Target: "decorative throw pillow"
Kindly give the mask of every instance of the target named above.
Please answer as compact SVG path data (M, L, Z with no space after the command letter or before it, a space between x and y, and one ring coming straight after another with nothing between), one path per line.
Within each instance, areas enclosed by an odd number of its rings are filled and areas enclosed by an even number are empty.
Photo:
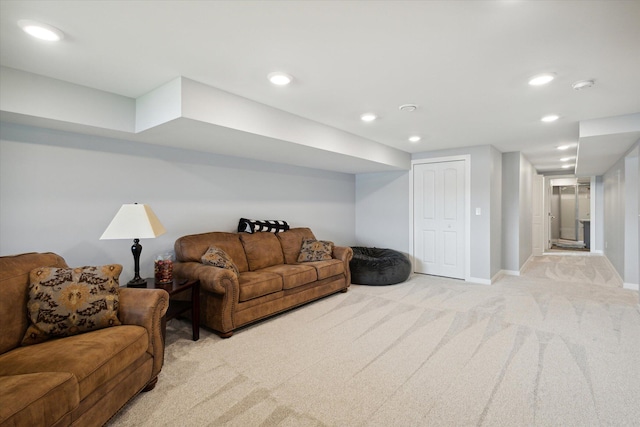
M332 259L333 246L333 242L311 239L303 239L302 245L297 262L304 262L328 260Z
M33 269L30 274L29 296L27 310L30 322L21 345L31 345L56 337L65 337L121 324L118 318L119 298L119 276L122 270L122 265L115 264L111 265L71 268L59 268L45 267Z
M201 262L204 264L210 265L221 268L229 269L233 271L236 275L239 275L239 271L237 267L228 254L221 249L215 246L210 246L207 251L201 258Z
M282 220L257 220L242 218L239 220L238 231L239 232L253 233L258 232L271 232L276 233L289 230L290 228L287 222Z

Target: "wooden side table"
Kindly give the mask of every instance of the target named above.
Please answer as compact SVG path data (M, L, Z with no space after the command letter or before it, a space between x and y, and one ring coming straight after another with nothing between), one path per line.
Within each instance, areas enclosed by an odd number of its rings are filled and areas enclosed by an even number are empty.
M200 286L199 281L195 280L178 279L174 279L173 283L165 284L156 284L155 278L147 278L147 289L163 289L169 293L170 297L180 293L191 288L191 301L183 301L170 298L169 305L166 315L166 320L170 320L191 309L192 325L192 339L195 341L199 340L200 318L200 294L199 290Z

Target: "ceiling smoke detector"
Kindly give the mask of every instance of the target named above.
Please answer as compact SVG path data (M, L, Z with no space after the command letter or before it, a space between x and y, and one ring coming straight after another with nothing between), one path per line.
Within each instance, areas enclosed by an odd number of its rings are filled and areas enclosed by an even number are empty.
M402 111L411 112L415 111L418 107L417 105L413 104L402 104L404 105L400 105L399 108Z
M591 87L595 84L595 80L579 80L581 81L577 81L572 84L572 88L575 90L579 90L586 89Z

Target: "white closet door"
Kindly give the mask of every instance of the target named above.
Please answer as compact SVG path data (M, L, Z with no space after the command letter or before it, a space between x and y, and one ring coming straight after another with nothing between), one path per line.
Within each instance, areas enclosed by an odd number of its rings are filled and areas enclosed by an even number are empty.
M415 270L420 273L464 279L465 275L465 267L464 256L465 251L464 188L465 160L447 162L416 164L414 168L414 242Z

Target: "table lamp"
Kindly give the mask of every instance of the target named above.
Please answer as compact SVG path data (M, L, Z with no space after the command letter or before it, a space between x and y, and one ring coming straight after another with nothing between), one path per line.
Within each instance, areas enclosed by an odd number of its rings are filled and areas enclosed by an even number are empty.
M123 204L109 225L100 238L100 240L111 239L135 239L131 248L134 260L135 277L126 285L129 287L146 287L146 280L140 277L139 272L139 260L142 248L138 241L142 238L154 238L164 234L166 230L152 210L147 204Z

